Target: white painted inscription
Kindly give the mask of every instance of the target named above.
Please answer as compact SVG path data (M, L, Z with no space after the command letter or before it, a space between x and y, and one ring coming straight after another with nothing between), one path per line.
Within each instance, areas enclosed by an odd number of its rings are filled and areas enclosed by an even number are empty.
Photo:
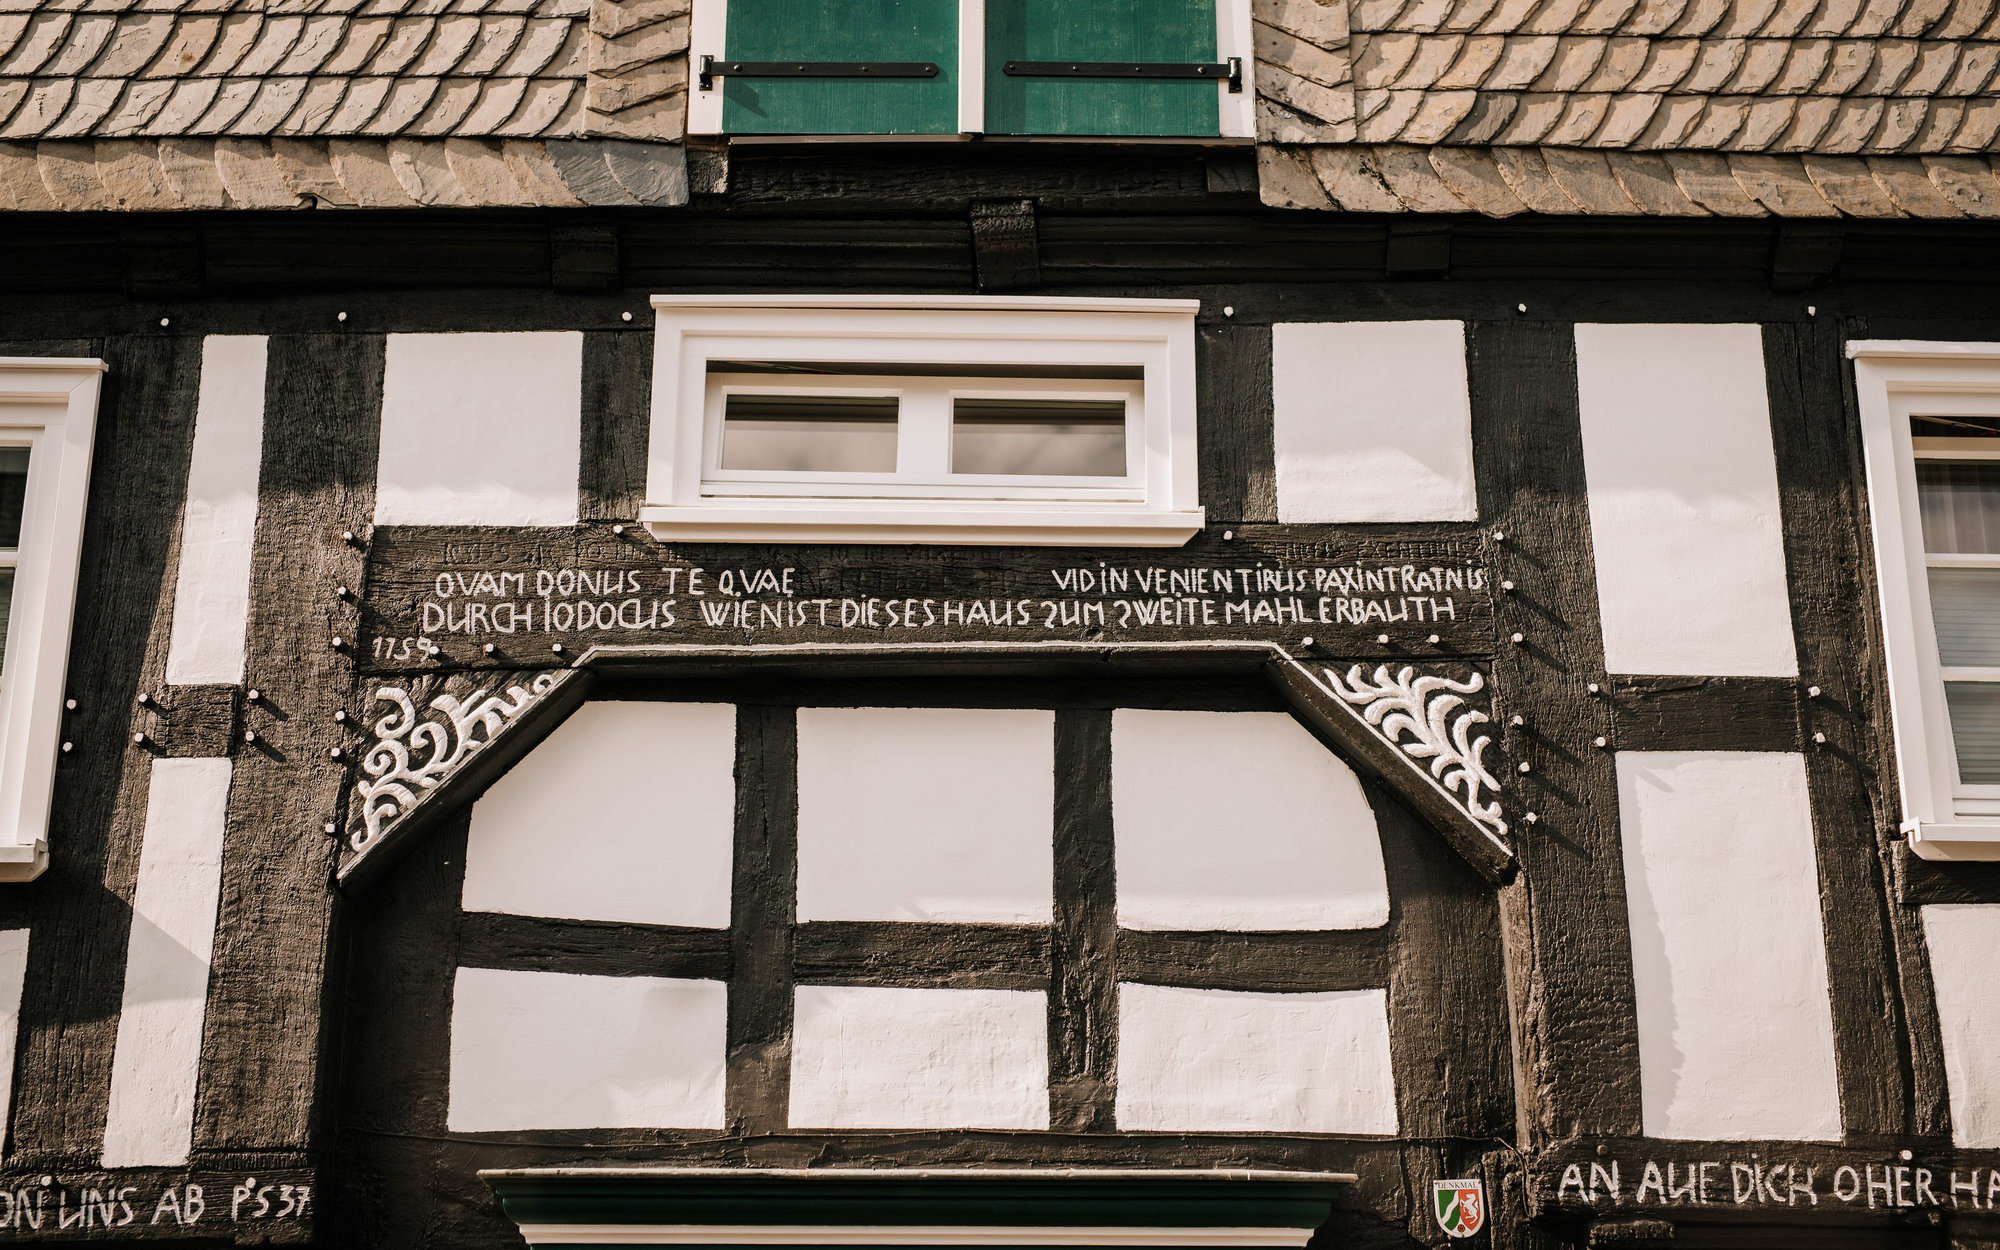
M1567 1206L1682 1207L1784 1207L1793 1209L1936 1210L2000 1211L2000 1170L1987 1167L1954 1168L1915 1161L1906 1150L1900 1159L1841 1163L1780 1158L1631 1160L1611 1158L1566 1163L1556 1181L1555 1201Z
M162 1186L157 1180L134 1184L121 1177L107 1175L59 1183L52 1178L17 1178L0 1186L0 1237L29 1238L48 1236L64 1239L97 1230L142 1228L211 1229L219 1236L233 1236L220 1230L235 1225L243 1236L264 1236L241 1226L256 1225L269 1232L277 1225L300 1225L312 1216L313 1188L306 1174L232 1176L200 1173Z
M1260 559L1248 565L1181 567L1098 564L1046 569L1035 593L834 595L815 593L805 572L796 566L714 567L672 563L643 569L566 567L453 570L428 575L405 627L370 639L370 658L390 663L430 659L436 639L455 637L500 643L523 634L730 634L746 640L783 632L899 634L918 631L1054 633L1199 632L1278 632L1345 629L1427 633L1471 622L1475 602L1486 590L1486 571L1472 564L1362 562L1286 568Z

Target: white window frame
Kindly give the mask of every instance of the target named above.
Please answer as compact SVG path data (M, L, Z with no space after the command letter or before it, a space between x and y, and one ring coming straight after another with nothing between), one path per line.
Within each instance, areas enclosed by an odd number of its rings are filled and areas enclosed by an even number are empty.
M969 296L655 296L656 334L647 498L640 520L665 541L1180 546L1200 530L1206 518L1196 499L1194 300L1045 299ZM897 474L775 474L719 470L722 395L736 381L711 378L710 360L830 361L853 366L857 376L823 379L777 374L758 390L856 393L921 392L938 411L900 433ZM1062 398L1121 394L1127 398L1127 474L1122 478L949 474L949 397L1023 396L1038 392ZM1066 369L1139 369L1141 379L869 376L868 366L913 365Z
M31 450L8 634L0 667L0 881L32 880L47 867L46 839L58 753L101 375L108 366L99 359L0 357L0 445Z
M1916 855L1931 860L2000 860L2000 785L1962 784L1945 694L1945 680L2000 680L2000 669L1946 669L1941 665L1928 585L1929 567L2000 567L2000 556L1927 553L1924 545L1916 473L1919 459L2000 459L2000 451L1951 446L1969 440L1913 438L1909 423L1914 414L2000 417L2000 344L1866 340L1849 343L1846 353L1854 361L1881 606L1902 811L1901 828Z
M1256 127L1253 32L1250 0L1215 0L1218 62L1240 57L1242 65L1242 90L1232 93L1227 82L1218 82L1219 138L1255 141ZM723 131L723 94L719 85L704 92L693 80L704 54L725 59L727 0L693 0L690 28L690 84L687 129L691 134L722 135ZM960 138L985 135L985 0L959 0L959 15L957 115ZM950 136L925 135L909 136L862 135L809 137L882 141L933 141ZM1010 139L1088 140L1086 136L1006 136ZM810 136L758 135L735 138L761 140L794 140ZM1127 142L1155 140L1143 134L1106 137ZM1162 141L1214 143L1215 139L1158 137Z

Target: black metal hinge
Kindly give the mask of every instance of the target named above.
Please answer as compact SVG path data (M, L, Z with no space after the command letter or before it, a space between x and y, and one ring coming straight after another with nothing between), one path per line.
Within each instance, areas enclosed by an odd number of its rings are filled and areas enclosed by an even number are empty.
M703 55L698 76L699 90L711 91L714 78L725 76L753 78L871 78L882 79L935 78L940 72L939 65L929 62L808 62L786 61L717 61L713 55Z
M1002 70L1007 76L1109 79L1189 79L1227 80L1231 94L1242 92L1242 58L1233 56L1223 63L1155 63L1064 61L1007 61Z

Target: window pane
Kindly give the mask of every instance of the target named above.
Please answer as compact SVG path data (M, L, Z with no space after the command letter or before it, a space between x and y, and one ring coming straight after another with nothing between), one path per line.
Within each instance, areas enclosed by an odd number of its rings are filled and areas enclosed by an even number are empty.
M29 448L0 448L0 548L17 548L19 544L30 454Z
M1125 402L962 399L954 401L952 453L953 473L974 474L1123 477L1126 473Z
M1948 667L2000 667L2000 569L1928 569L1932 609L1939 645L1940 663Z
M1946 683L1947 702L1955 742L1960 780L1965 784L2000 784L2000 683Z
M9 631L11 612L11 599L15 583L16 571L12 568L0 569L0 654L4 654L4 650Z
M896 471L898 401L893 397L730 395L726 401L720 468L731 470L814 472L887 473Z
M1966 462L1920 461L1916 465L1925 549L1936 553L2000 553L2000 462Z

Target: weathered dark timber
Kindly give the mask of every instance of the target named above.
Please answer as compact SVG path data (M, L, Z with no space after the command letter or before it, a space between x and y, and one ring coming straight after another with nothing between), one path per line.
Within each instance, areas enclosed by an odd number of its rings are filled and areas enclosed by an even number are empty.
M1042 926L953 924L910 921L818 921L798 924L792 939L795 978L799 983L1044 990L1049 985L1049 933Z
M971 226L977 281L981 291L1031 290L1042 282L1037 238L1035 202L1031 200L978 201L971 207Z
M1211 526L1232 523L1277 521L1271 356L1272 340L1269 327L1210 323L1199 326L1197 337L1197 435L1200 495Z
M1590 744L1609 729L1604 711L1585 691L1587 682L1605 680L1583 466L1573 333L1569 324L1516 321L1468 326L1468 369L1481 520L1507 538L1492 543L1493 576L1514 581L1519 589L1496 603L1495 630L1503 637L1520 631L1525 642L1495 648L1496 721L1521 713L1526 727L1507 731L1507 757L1534 770L1508 777L1504 794L1516 824L1520 873L1500 894L1514 1035L1514 1065L1524 1147L1583 1133L1639 1132L1639 1063L1631 956L1617 819L1618 798L1611 756Z
M579 517L587 521L634 523L645 497L651 396L653 338L646 310L636 311L634 328L624 332L595 332L585 335L579 497Z
M1615 675L1603 687L1612 725L1607 744L1612 750L1797 750L1801 740L1799 703L1802 693L1799 683L1789 678L1647 676Z
M1481 551L1464 524L1435 523L1386 534L1325 526L1206 531L1183 548L1163 550L661 543L637 529L386 527L374 535L357 652L367 672L560 665L592 648L703 644L723 645L1254 640L1294 644L1313 636L1319 654L1419 662L1482 654L1491 647L1491 605Z
M32 926L15 1070L36 1075L15 1081L8 1141L9 1160L28 1167L94 1166L100 1156L137 868L151 774L151 757L132 745L132 734L146 727L135 696L163 684L179 526L159 519L178 517L185 495L200 364L199 342L190 339L144 336L104 342L5 343L7 355L103 356L109 364L101 399L67 690L79 706L64 715L63 733L76 747L59 765L50 826L48 872L6 902L9 925Z
M1056 713L1053 920L1050 931L1049 982L1050 1128L1083 1132L1105 1132L1113 1128L1116 1084L1117 1002L1121 940L1116 914L1115 836L1112 813L1112 710L1071 708Z
M1493 1214L1502 1217L1519 1204L1507 1195L1503 1163L1488 1156L1511 1131L1515 1103L1506 1015L1497 1009L1506 993L1500 913L1493 889L1466 867L1434 852L1432 838L1408 809L1374 786L1367 793L1379 830L1390 897L1390 942L1382 944L1386 975L1374 983L1388 988L1391 1055L1397 1076L1398 1132L1416 1141L1407 1160L1417 1194L1428 1195L1431 1181L1483 1175ZM1405 1226L1412 1239L1424 1240L1436 1226L1427 1204L1408 1213Z
M1840 344L1837 326L1766 326L1763 339L1775 454L1786 470L1778 477L1794 635L1798 645L1800 684L1820 693L1804 699L1805 759L1814 829L1844 1128L1852 1140L1942 1131L1944 1110L1933 1074L1919 1090L1911 1052L1915 1039L1904 1022L1884 859L1869 796L1874 780L1869 724L1854 712L1865 703L1869 677L1855 656L1855 638L1869 638L1873 616L1856 580L1867 538L1859 529L1858 433L1840 404ZM1928 1073L1940 1070L1933 1050Z
M139 718L149 726L145 731L157 744L158 753L170 757L215 757L233 755L243 743L240 727L244 687L219 685L174 685L148 694L148 703L142 706L151 716Z
M0 1227L14 1241L113 1242L145 1241L208 1245L305 1245L314 1242L316 1216L324 1204L315 1173L258 1161L247 1169L123 1168L113 1171L87 1168L56 1174L33 1171L0 1175Z
M754 1135L781 1132L788 1124L794 972L793 944L797 891L797 719L792 707L739 705L737 716L737 800L730 939L732 979L728 1001L726 1119L735 1134Z
M1897 901L1907 908L1936 903L1980 904L2000 902L2000 863L1944 863L1924 860L1909 852L1906 845L1892 845L1893 861L1896 865Z
M1989 1184L2000 1184L2000 1150L1955 1150L1946 1143L1910 1154L1873 1143L1667 1141L1617 1137L1587 1137L1553 1148L1535 1161L1531 1174L1537 1202L1544 1211L1604 1215L1650 1214L1664 1217L1739 1223L1738 1245L1752 1227L1789 1223L1816 1225L1823 1237L1839 1237L1841 1226L1872 1224L1878 1237L1883 1225L1928 1231L1937 1245L1937 1222L1948 1219L1952 1230L1982 1241L1991 1238L2000 1210L1987 1192ZM1976 1203L1962 1186L1976 1176ZM1838 1245L1839 1241L1801 1241L1799 1245ZM1949 1188L1954 1178L1962 1185L1955 1201ZM1667 1190L1669 1163L1675 1167L1671 1194Z
M194 1132L197 1152L309 1148L316 1114L311 1092L320 1088L321 1015L336 846L321 827L338 812L348 769L329 752L352 745L350 731L332 719L353 679L352 658L327 644L334 635L352 635L352 607L335 596L336 586L361 584L363 556L340 537L344 531L364 532L373 508L384 340L376 335L273 336L269 342L262 468L246 644L246 679L263 696L245 721L260 734L260 750L237 754L229 799L222 882Z
M338 1100L327 1132L332 1165L324 1169L328 1240L342 1246L385 1246L435 1243L439 1212L431 1191L436 1182L450 1183L447 1169L439 1167L446 1138L451 1004L458 960L456 949L469 813L464 813L421 846L374 890L344 903L339 926L338 988L342 1014ZM494 1228L486 1233L492 1244L501 1244Z
M1389 982L1393 931L1383 928L1316 932L1121 931L1118 936L1117 973L1121 981L1200 988L1311 992L1381 988Z
M605 976L643 976L727 980L731 969L728 931L670 926L650 926L466 911L458 924L458 955L461 966Z

